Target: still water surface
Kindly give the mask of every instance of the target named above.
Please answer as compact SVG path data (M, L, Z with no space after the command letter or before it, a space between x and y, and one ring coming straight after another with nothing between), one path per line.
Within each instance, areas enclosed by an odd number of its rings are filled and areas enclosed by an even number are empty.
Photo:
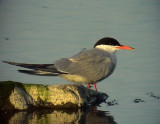
M113 37L123 44L136 48L136 51L118 51L117 54L118 63L114 73L107 79L99 83L98 86L99 91L107 93L110 97L108 101L116 100L119 105L109 106L105 103L104 103L97 107L99 114L93 113L90 109L90 112L70 111L69 113L63 110L65 112L57 111L60 113L66 114L65 117L59 114L62 120L61 123L70 123L89 124L91 120L98 118L100 115L99 122L125 124L160 124L160 100L152 96L160 96L160 49L159 51L160 43L160 0L119 0L121 1L103 0L99 1L93 0L75 0L48 0L44 1L40 0L29 0L25 1L19 0L0 0L0 61L4 60L31 63L51 63L60 58L74 55L84 48L88 49L93 47L94 43L98 40L106 36ZM16 67L0 62L0 81L9 80L30 83L53 84L70 83L57 77L41 77L22 74L15 71L21 67ZM23 122L27 114L27 121L24 122L36 123L38 117L46 123L52 123L56 110L52 111L33 112L29 114L24 112L12 114L10 114L9 123L12 123L13 119ZM64 118L74 118L72 115L76 116L84 121L73 121L69 122ZM106 122L108 118L108 114L112 118L112 122ZM142 101L138 103L132 102L136 99L140 99ZM88 115L90 115L90 120Z

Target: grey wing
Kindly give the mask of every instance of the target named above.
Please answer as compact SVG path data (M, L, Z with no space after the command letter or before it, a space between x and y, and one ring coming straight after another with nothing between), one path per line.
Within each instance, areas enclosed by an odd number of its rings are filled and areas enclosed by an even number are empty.
M90 50L86 50L81 52L74 56L70 58L64 58L57 61L54 64L58 71L64 72L69 74L78 75L84 77L89 81L85 83L87 83L95 81L99 81L105 78L111 74L114 69L114 64L113 66L112 60L108 53L104 52L94 49Z

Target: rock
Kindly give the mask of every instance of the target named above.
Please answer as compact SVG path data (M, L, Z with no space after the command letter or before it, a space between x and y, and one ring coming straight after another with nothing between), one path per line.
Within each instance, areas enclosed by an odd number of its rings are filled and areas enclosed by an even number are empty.
M106 102L107 105L110 106L119 105L117 101L115 100L110 101Z
M74 84L56 85L52 85L32 84L27 84L9 81L3 81L5 82L0 82L0 110L23 110L30 109L49 108L84 108L91 105L100 104L100 103L105 101L108 97L108 95L104 93L93 91L95 90L89 89L87 88L82 85L78 84Z
M35 101L34 101L30 95L23 89L19 87L15 86L14 90L12 92L9 97L10 102L13 106L14 104L14 108L17 109L23 110L28 108L29 105L36 105Z
M133 102L135 103L146 102L144 100L140 99L134 99Z
M152 92L148 93L145 93L148 95L153 98L158 99L160 99L160 96L156 95Z

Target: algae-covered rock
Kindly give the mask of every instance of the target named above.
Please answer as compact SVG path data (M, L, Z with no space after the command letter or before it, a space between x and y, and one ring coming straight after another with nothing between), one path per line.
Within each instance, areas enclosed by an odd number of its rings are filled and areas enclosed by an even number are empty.
M104 101L108 98L108 95L100 92L97 92L93 90L85 88L83 85L75 84L56 85L52 85L32 84L27 84L9 81L3 81L5 82L0 82L0 110L10 110L14 109L19 110L23 110L33 108L31 109L46 108L79 108L88 106L94 104L98 104Z

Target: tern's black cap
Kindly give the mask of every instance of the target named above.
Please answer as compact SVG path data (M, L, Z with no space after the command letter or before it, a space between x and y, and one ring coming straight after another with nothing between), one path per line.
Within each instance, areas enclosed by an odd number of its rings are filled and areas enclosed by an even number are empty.
M104 37L106 38L103 38L96 42L96 45L95 43L94 48L98 45L108 45L117 46L121 46L121 45L116 39L108 37Z

